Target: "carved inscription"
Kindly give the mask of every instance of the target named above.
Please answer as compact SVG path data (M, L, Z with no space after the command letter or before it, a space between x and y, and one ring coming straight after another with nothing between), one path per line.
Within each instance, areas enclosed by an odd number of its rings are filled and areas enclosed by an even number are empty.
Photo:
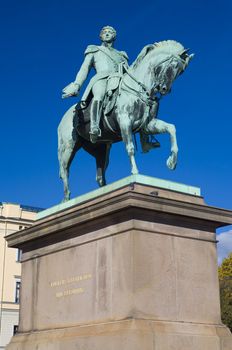
M92 278L92 274L83 274L75 276L74 276L64 279L53 281L50 282L50 287L53 288L64 287L70 284L74 284L88 280L89 280ZM55 294L56 298L60 298L69 296L81 294L85 292L85 288L81 286L80 287L78 286L77 288L73 288L62 290L56 291Z
M76 289L72 289L58 292L55 294L57 298L59 298L72 295L77 294L85 293L84 292L84 288L74 288Z

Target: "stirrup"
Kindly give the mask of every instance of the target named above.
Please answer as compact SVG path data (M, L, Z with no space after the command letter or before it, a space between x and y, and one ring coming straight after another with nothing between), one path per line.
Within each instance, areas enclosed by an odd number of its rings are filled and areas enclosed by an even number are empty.
M153 141L149 142L150 146L153 148L159 148L160 147L160 143L157 139L156 141Z
M98 127L95 127L91 128L91 129L89 133L91 135L96 135L98 137L102 136L101 135L101 129Z
M90 140L92 143L96 143L97 142L98 136L95 134L91 134L90 132Z
M89 133L90 135L90 140L92 143L96 143L99 136L100 138L101 134L101 129L96 127L94 128L92 128Z
M159 140L158 142L157 139L154 143L154 141L151 142L147 142L142 145L142 153L146 153L155 148L159 148L160 146Z

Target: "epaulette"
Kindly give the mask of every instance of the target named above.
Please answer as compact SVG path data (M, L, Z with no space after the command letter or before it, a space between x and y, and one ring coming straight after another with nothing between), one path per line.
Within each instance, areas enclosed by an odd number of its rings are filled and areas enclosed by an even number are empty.
M86 55L87 54L97 52L99 50L97 45L88 45L86 49L84 54Z
M128 60L129 59L127 53L124 51L120 51L120 54L125 58Z

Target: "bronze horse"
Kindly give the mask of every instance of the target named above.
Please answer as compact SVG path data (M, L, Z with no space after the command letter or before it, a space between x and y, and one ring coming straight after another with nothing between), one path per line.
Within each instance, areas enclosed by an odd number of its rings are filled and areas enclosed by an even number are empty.
M78 105L74 105L66 112L61 121L58 128L58 155L60 167L60 176L63 181L64 187L64 200L70 200L70 193L68 180L70 165L76 153L81 147L96 159L97 172L96 177L99 186L106 185L105 174L109 161L109 156L111 145L116 142L120 141L124 141L131 165L131 174L137 174L138 170L135 159L135 149L133 141L133 134L139 132L142 138L152 135L163 133L169 133L171 145L171 153L167 161L167 166L171 169L175 169L177 161L177 156L178 150L176 137L175 126L156 118L157 116L159 99L155 97L157 93L161 95L165 95L170 92L173 81L184 71L193 55L189 55L181 44L172 40L168 40L145 46L133 64L127 70L122 77L116 102L110 113L106 116L102 116L100 125L102 132L101 136L96 143L92 143L89 138L89 131L90 127L89 118L89 114L91 102L84 108L78 108Z

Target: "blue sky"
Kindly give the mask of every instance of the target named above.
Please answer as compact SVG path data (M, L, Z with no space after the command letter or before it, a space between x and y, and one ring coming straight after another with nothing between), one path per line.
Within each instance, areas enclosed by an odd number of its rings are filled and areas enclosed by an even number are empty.
M179 182L200 187L205 200L209 205L232 209L231 172L232 174L231 143L232 115L231 110L231 60L232 54L231 31L232 2L228 0L219 2L214 0L138 1L90 1L31 0L15 1L1 3L0 37L1 53L0 57L1 143L1 201L19 203L46 208L61 201L63 194L62 184L58 176L57 145L57 127L64 113L75 100L71 99L61 100L61 89L73 80L82 62L84 50L88 44L99 44L98 36L101 27L108 24L114 26L118 33L115 47L121 50L126 50L132 63L144 45L160 40L175 39L196 54L185 73L174 83L172 93L162 99L159 114L159 118L176 125L180 152L177 169L173 172L167 169L166 164L170 146L167 134L160 136L161 148L143 156L139 149L135 157L141 174ZM74 160L70 176L70 183L73 197L97 188L95 180L95 161L81 150ZM110 163L107 173L108 184L130 174L129 161L123 144L113 145Z

